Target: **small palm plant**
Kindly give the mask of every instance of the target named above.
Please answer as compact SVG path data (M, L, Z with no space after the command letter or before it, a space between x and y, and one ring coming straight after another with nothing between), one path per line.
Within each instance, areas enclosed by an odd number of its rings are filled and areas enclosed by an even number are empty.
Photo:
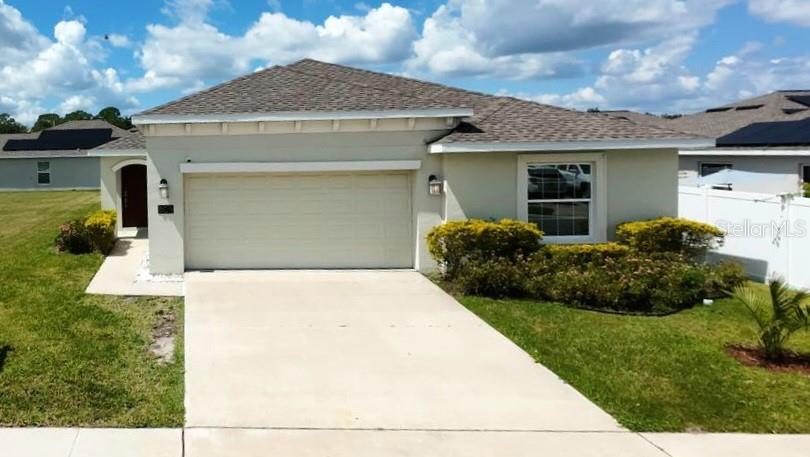
M748 286L740 286L735 289L732 296L744 305L750 313L758 326L760 344L765 356L769 360L781 360L785 354L785 345L792 335L799 330L810 328L810 310L807 303L808 294L804 291L794 291L789 288L782 279L777 278L769 281L769 295L767 296Z

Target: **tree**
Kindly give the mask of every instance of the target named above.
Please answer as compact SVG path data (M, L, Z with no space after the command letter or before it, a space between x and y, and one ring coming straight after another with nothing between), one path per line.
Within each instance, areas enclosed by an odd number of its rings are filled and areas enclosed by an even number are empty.
M113 106L109 106L99 111L95 118L104 120L109 123L123 129L127 130L132 128L131 118L122 116L119 109Z
M793 291L780 279L774 279L768 282L769 293L768 297L757 290L747 286L736 287L732 296L745 306L758 326L760 345L767 359L777 361L783 358L785 354L785 345L792 335L799 330L806 329L810 326L810 308L807 303L808 294L803 291Z
M34 125L31 129L32 132L36 132L55 126L64 122L58 114L54 113L46 113L40 115L37 119Z
M19 133L28 133L28 128L24 125L18 122L12 117L6 113L0 113L0 134Z
M78 110L73 112L66 114L60 123L77 120L89 120L94 118L90 113L80 110Z

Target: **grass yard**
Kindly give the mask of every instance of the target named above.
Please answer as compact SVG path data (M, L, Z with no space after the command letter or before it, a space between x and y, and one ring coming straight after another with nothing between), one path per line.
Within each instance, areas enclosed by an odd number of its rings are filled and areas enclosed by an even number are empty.
M182 299L86 296L83 291L104 258L99 254L73 255L56 253L53 244L58 225L70 218L83 217L98 208L99 192L0 192L0 426L92 426L175 427L183 424ZM174 310L178 316L178 336L174 363L159 365L147 351L158 312Z
M636 431L687 431L782 433L810 433L810 375L769 372L762 368L744 366L724 353L725 344L742 342L753 345L756 339L753 325L742 306L729 300L722 300L709 307L701 306L666 317L635 317L612 315L574 309L555 304L515 300L497 300L460 296L459 301L619 420L625 426ZM810 354L810 334L800 331L793 340L792 349Z

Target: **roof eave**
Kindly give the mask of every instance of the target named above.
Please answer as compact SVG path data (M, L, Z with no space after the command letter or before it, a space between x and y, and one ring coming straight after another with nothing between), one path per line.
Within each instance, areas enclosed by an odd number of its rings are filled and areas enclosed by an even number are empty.
M467 117L473 116L473 110L469 108L429 108L427 109L390 110L327 111L311 112L287 112L224 114L146 114L133 116L132 121L134 125L165 124L208 123L237 122L265 122L337 120L392 119L421 118Z
M521 152L544 151L612 150L621 149L666 149L705 148L714 147L714 140L702 138L693 139L685 138L674 138L672 139L603 140L574 141L538 142L504 142L482 143L469 142L447 143L435 143L430 145L430 153L438 154L447 153L487 152Z
M112 157L135 156L146 156L148 150L139 148L132 148L128 149L95 149L88 151L88 156L93 157Z

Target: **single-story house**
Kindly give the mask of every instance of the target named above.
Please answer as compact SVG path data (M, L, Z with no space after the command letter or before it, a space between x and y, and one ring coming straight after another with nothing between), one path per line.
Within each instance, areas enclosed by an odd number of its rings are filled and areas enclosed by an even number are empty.
M538 223L549 242L597 242L612 239L618 222L678 214L677 175L679 148L712 146L713 141L667 129L510 98L477 93L422 81L308 60L259 71L135 115L132 120L142 132L105 145L93 152L101 158L102 206L122 212L123 226L135 223L126 213L136 185L147 195L134 194L146 208L144 221L148 227L150 269L153 274L178 274L190 269L313 268L413 268L427 272L435 266L426 248L425 236L430 229L446 220L514 218Z
M99 159L90 155L89 151L95 147L128 134L126 130L121 129L102 120L77 120L67 122L35 133L13 134L0 134L0 191L23 190L52 190L99 189Z
M800 193L804 183L810 183L810 90L780 91L718 107L708 109L703 112L671 119L631 112L610 112L614 116L626 118L645 125L653 125L717 139L713 148L683 148L680 152L679 181L682 186L697 186L699 178L723 169L729 169L761 174L759 178L731 185L732 190L774 194L783 193Z

